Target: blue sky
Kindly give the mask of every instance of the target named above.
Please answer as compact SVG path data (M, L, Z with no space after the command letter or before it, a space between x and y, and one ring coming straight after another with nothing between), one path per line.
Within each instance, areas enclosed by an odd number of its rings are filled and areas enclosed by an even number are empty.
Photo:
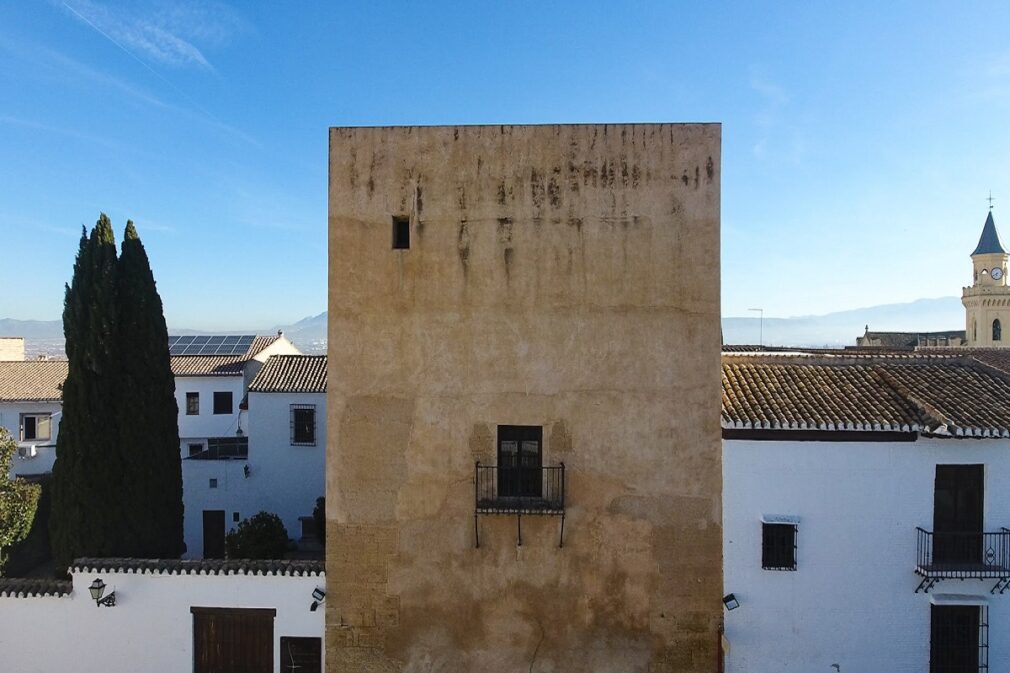
M106 210L120 233L128 217L135 220L151 256L170 325L202 329L264 328L323 311L326 304L326 127L333 125L668 121L718 121L723 123L722 277L723 315L746 315L748 307L764 307L766 316L800 315L961 293L992 189L998 226L1010 222L1010 3L845 2L470 3L404 2L250 3L0 0L0 317L58 319L80 229Z

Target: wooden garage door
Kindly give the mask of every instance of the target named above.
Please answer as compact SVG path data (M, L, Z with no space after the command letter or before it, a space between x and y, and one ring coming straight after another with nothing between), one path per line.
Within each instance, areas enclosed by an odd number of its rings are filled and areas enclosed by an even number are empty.
M194 631L194 673L273 673L273 626L276 609L205 608L192 607Z

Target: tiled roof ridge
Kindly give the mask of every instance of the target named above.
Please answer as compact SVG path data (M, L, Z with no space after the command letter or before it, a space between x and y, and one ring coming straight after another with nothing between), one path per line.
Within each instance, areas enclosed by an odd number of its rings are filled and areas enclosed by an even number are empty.
M249 385L249 393L323 393L327 390L328 367L328 355L280 354L269 357Z
M252 343L244 355L245 360L250 360L267 348L271 346L281 338L282 334L275 334L271 335L256 335Z
M72 582L68 580L62 580L46 578L0 578L0 597L21 598L54 596L58 597L70 594L72 590Z
M321 576L325 574L325 565L324 561L306 560L201 559L186 559L93 558L86 557L75 559L71 566L71 572L91 572L180 575L185 574L220 575L269 575L292 576Z
M1010 372L997 364L983 360L973 355L969 355L970 366L977 368L995 377L997 377L1010 383Z
M948 434L950 426L954 425L953 421L945 416L941 411L918 396L908 387L894 377L882 367L874 366L871 373L892 389L905 400L913 405L920 414L928 419L929 423L922 428L924 432L939 434Z
M869 366L876 360L899 361L903 364L913 364L917 361L930 362L946 362L972 359L970 355L953 351L949 353L924 353L917 351L877 351L861 352L853 350L839 350L835 353L812 351L805 351L801 349L793 352L722 352L723 362L747 364L792 364L805 366L816 365L839 366L837 365Z

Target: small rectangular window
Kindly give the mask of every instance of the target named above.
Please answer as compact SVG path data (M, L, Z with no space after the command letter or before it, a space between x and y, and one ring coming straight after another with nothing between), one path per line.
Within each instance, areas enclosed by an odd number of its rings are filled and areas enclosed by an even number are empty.
M796 538L797 528L796 524L774 523L762 523L762 568L769 570L796 570Z
M281 673L322 673L322 639L317 637L280 637L280 649Z
M315 424L315 405L297 405L291 405L290 411L291 419L291 441L292 445L316 445L315 437L316 433Z
M21 417L21 441L42 441L51 439L51 414L23 414Z
M186 392L186 415L199 415L199 392Z
M216 489L218 486L218 479L214 478L210 478L209 481L209 488L212 489Z
M986 606L966 605L931 605L930 646L930 673L954 673L988 671L988 610Z
M230 392L213 392L213 412L215 415L230 414L233 412L233 394Z
M236 523L240 521L240 513L238 512L233 512L233 522L237 522Z
M188 446L189 456L193 456L201 454L204 450L204 447L202 443L190 443Z
M405 216L394 216L392 219L392 229L393 249L409 249L410 245L410 235L409 218Z

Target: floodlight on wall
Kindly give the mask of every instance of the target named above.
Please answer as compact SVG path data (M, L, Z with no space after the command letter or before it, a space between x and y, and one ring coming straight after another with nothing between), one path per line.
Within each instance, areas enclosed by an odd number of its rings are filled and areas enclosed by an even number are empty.
M723 597L723 602L727 610L731 611L739 607L739 602L734 593L730 593Z
M325 591L317 587L313 590L312 595L313 601L310 606L310 611L312 612L316 611L322 601L323 602L325 599Z
M101 606L112 607L116 605L116 595L114 590L107 596L103 597L106 586L104 582L100 578L96 578L89 587L89 591L93 600L95 600L97 607Z

